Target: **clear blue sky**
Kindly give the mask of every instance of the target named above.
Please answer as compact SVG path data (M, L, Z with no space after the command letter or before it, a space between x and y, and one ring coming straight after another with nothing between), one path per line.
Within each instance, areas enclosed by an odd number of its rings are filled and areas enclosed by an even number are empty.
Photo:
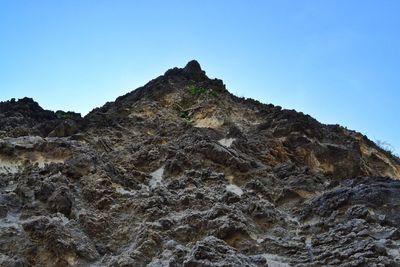
M210 76L223 79L231 92L307 113L325 123L338 123L366 134L372 139L386 140L400 152L400 112L398 103L400 96L400 1L373 1L361 0L309 1L305 0L245 1L222 0L182 1L94 1L90 0L68 1L38 1L1 0L0 5L0 100L30 96L47 109L73 110L85 114L92 109L142 85L171 67L182 66L191 59L197 59Z

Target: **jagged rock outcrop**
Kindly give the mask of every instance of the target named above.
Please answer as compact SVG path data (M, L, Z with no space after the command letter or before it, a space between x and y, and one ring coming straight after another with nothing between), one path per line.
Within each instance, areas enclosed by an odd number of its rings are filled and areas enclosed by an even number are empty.
M75 113L45 111L31 99L14 100L0 103L0 266L400 266L399 202L400 190L400 161L360 134L337 125L324 125L307 115L249 99L239 98L229 93L220 79L209 79L196 61L190 61L185 68L174 68L140 88L94 110L82 119Z
M81 115L77 113L60 111L54 112L41 108L37 102L30 98L26 97L16 101L15 99L11 99L10 101L0 102L0 137L40 136L43 137L49 136L58 137L63 137L70 136L77 132L81 121Z

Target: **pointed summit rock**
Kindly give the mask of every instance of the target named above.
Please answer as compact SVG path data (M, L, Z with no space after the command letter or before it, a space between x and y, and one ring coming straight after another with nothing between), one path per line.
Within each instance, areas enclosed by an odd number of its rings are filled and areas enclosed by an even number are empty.
M197 100L216 100L224 95L232 96L226 89L225 85L221 79L210 79L202 69L198 61L191 60L182 68L175 67L168 70L162 75L150 81L145 85L117 98L114 102L109 102L100 108L96 108L89 113L86 117L86 121L92 126L107 125L113 125L116 119L126 118L131 112L132 106L137 106L141 102L152 101L152 105L156 105L159 110L165 103L169 107L164 114L168 114L175 111L171 109L171 105L175 106L182 106L186 107L188 104L192 104ZM191 92L194 86L198 92ZM166 101L165 97L170 98ZM172 97L175 101L171 102Z
M194 60L192 60L188 62L184 68L177 68L177 67L167 70L164 76L168 77L175 76L181 76L185 77L190 80L197 80L195 81L203 80L207 80L208 78L205 71L203 71L198 61Z
M190 60L183 69L181 69L184 75L188 78L192 80L198 81L203 80L207 80L208 78L205 71L203 71L198 61L194 60Z
M184 71L191 74L203 74L204 76L205 72L201 69L201 67L198 61L194 60L192 60L187 63L188 64L184 67Z

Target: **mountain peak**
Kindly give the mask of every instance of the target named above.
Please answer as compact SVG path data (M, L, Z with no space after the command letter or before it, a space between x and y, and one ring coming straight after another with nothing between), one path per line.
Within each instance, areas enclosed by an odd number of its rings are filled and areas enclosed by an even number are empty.
M192 60L188 62L184 68L184 71L188 73L197 74L205 74L205 73L202 69L198 61L194 60Z
M2 238L2 248L8 256L0 257L0 266L67 266L71 261L73 265L130 266L165 266L172 262L177 266L260 266L279 265L286 266L357 265L375 266L379 263L390 266L398 266L400 211L400 173L400 161L360 134L337 125L324 125L307 115L235 96L229 93L221 80L208 78L198 62L193 60L184 67L171 69L143 86L91 112L83 120L75 113L46 111L30 98L0 104L0 234ZM32 251L32 245L39 249Z
M194 60L192 60L188 62L184 68L177 68L177 67L170 69L166 71L165 76L180 76L182 75L189 80L198 81L208 80L208 78L205 71L203 71L198 61Z

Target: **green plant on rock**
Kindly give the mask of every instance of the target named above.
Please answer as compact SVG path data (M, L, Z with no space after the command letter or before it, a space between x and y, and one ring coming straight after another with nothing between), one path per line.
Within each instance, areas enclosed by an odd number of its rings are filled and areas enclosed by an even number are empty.
M180 111L179 114L180 117L185 120L190 121L191 121L192 118L189 111Z
M189 88L189 90L191 94L196 96L205 95L217 96L218 95L216 91L207 88L194 85L191 85Z
M68 119L72 119L76 118L77 114L76 114L72 112L66 112L59 110L55 112L56 117L59 119L63 120Z

